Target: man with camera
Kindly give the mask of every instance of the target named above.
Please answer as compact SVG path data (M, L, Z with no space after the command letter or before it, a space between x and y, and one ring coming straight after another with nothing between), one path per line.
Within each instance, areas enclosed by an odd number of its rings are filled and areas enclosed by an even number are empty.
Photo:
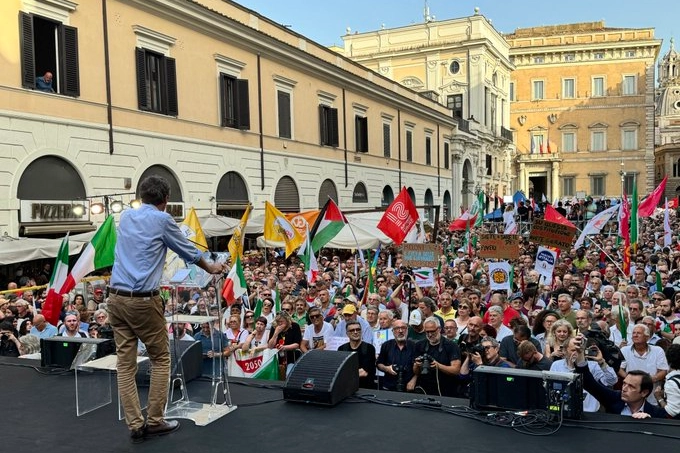
M650 375L646 372L638 370L629 371L625 376L622 387L620 391L610 389L596 380L591 372L591 365L586 359L586 338L580 334L570 341L570 348L573 343L573 354L576 372L583 374L583 380L584 390L591 394L605 409L607 413L618 414L635 418L645 418L649 417L660 418L667 418L668 414L662 409L648 402L647 397L652 393L654 384ZM601 356L597 356L598 363ZM584 400L584 411L586 405Z
M11 321L4 320L0 324L0 356L13 357L18 357L21 353L21 344L14 334L14 330Z
M379 380L379 389L394 391L413 391L416 384L416 377L413 371L413 366L416 355L415 343L407 338L408 334L408 329L407 325L404 321L397 319L392 323L392 330L394 338L386 341L381 346L377 361L377 369L385 374Z
M417 377L417 384L427 395L456 396L457 381L456 376L460 374L461 362L461 354L458 345L442 337L440 323L436 317L430 315L423 323L426 338L416 343L416 358L413 367L414 373Z
M495 338L486 336L482 339L480 343L472 347L471 351L467 355L462 365L460 373L462 375L468 375L478 367L482 365L506 368L513 368L512 364L501 357L499 353L500 345L498 341Z

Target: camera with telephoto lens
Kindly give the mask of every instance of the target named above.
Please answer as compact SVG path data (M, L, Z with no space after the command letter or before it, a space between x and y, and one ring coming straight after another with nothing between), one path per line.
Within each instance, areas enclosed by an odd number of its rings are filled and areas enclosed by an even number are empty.
M0 341L5 342L7 342L9 340L9 336L8 335L3 333L0 337Z
M471 349L471 353L475 353L479 354L482 358L484 357L485 349L483 345L479 343L477 344L475 344Z
M432 364L433 358L428 354L424 354L416 358L416 361L421 361L421 375L425 375L429 373L431 368L432 368Z
M392 364L391 366L394 372L397 373L397 380L395 390L399 392L404 392L406 389L404 383L404 367L400 366L397 364Z

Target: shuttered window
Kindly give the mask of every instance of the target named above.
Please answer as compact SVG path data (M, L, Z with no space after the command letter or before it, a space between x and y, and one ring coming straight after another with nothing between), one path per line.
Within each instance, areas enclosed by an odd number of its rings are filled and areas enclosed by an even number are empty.
M335 185L333 181L329 179L325 179L322 184L319 193L319 208L321 209L325 204L329 198L333 200L336 204L339 204L338 199L337 190Z
M368 152L368 119L365 117L356 115L355 118L355 131L356 147L356 151L361 152Z
M141 48L136 48L136 58L138 105L139 109L172 116L178 116L178 110L176 68L175 59Z
M43 76L48 72L52 74L52 92L75 97L80 96L79 73L78 29L36 15L20 12L21 79L23 88L36 89L36 79ZM36 49L36 45L41 46Z
M221 116L221 127L231 127L246 130L250 129L249 95L248 84L248 80L238 79L220 72L220 94Z
M383 150L385 158L391 158L391 128L390 124L384 123L383 126Z
M291 98L290 93L278 90L277 92L278 110L279 138L292 138L291 117Z
M275 205L279 210L286 213L291 212L300 212L299 196L299 192L295 182L290 176L284 176L279 181L276 187L274 199Z
M449 145L448 143L444 143L444 168L449 170L450 166L450 150Z
M411 162L413 161L413 135L412 131L406 131L406 161Z
M320 144L326 146L339 147L338 118L338 109L323 105L319 105L320 138Z

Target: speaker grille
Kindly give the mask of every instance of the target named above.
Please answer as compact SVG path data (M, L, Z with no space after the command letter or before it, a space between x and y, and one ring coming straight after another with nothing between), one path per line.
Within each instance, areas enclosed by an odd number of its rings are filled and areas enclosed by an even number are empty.
M330 405L334 405L357 391L359 387L358 364L358 356L351 352L312 350L302 356L295 366L288 378L283 389L284 397L287 401L294 401Z

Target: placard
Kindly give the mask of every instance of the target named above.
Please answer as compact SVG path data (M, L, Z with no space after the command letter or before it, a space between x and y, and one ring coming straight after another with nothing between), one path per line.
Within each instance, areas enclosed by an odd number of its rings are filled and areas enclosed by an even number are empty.
M541 219L534 219L532 229L529 238L530 241L545 245L559 248L565 250L570 250L576 233L576 228L551 222Z
M480 234L480 243L478 247L477 254L479 257L486 258L511 259L517 259L519 256L519 243L520 239L519 235L503 234Z
M402 261L403 265L411 267L438 267L439 248L436 244L422 243L407 243L402 245Z

